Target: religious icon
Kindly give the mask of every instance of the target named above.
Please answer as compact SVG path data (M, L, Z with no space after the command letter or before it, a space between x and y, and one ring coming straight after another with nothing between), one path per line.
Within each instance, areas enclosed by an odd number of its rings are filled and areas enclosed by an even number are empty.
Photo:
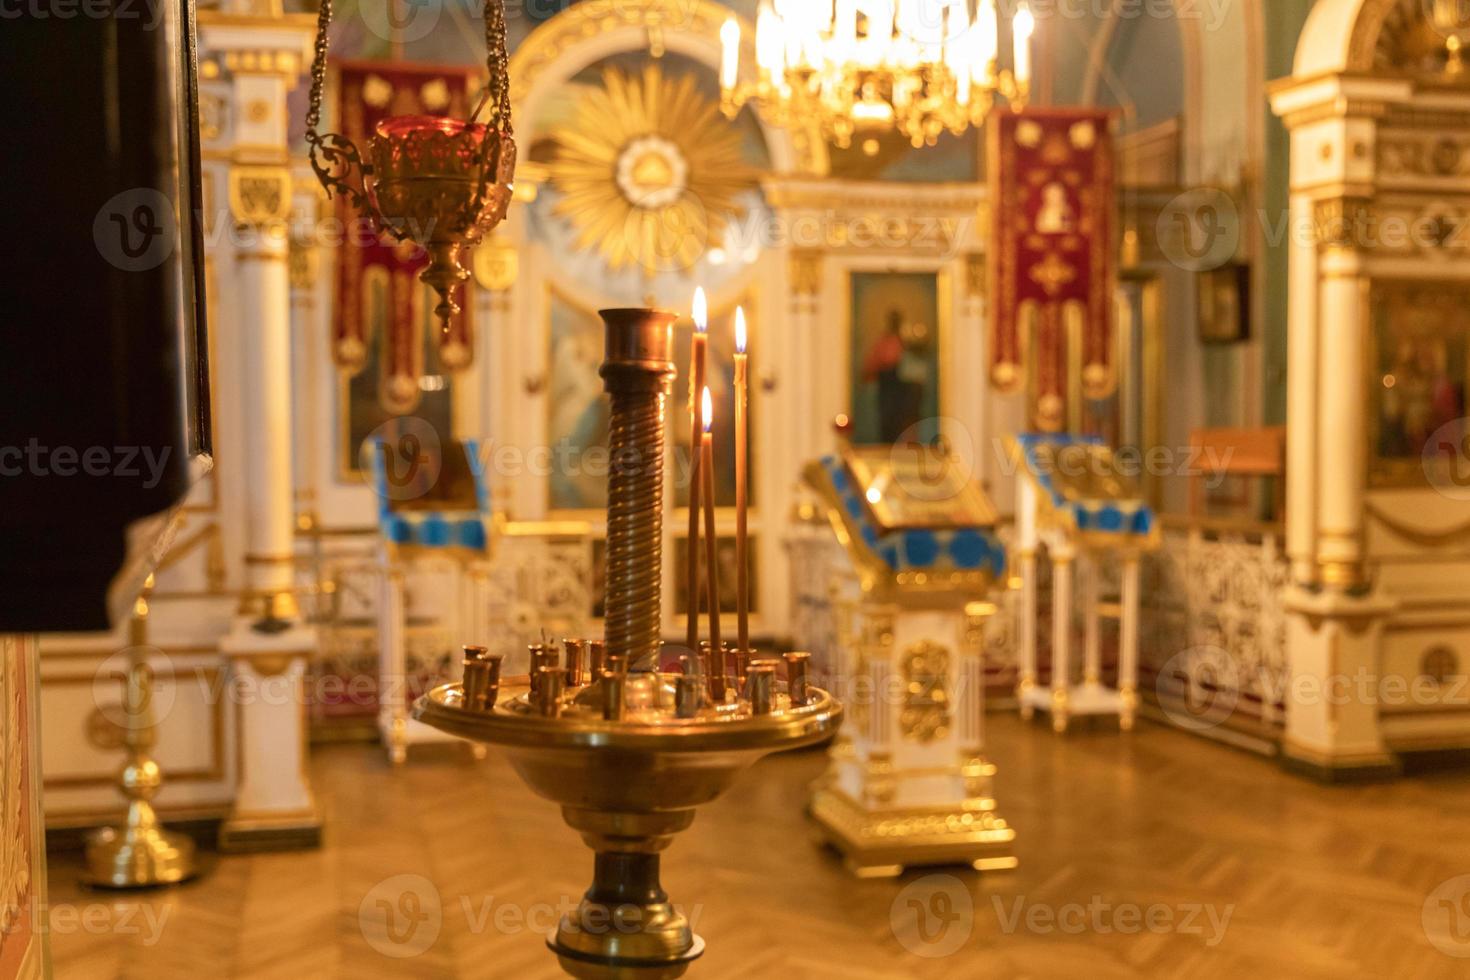
M1369 471L1376 485L1421 485L1431 458L1460 453L1468 381L1470 377L1470 333L1464 326L1463 311L1470 302L1470 292L1462 286L1439 283L1418 284L1385 282L1375 286L1373 306L1376 357L1371 382L1376 408L1372 446L1376 464Z
M1054 181L1046 184L1042 189L1041 202L1035 226L1037 232L1044 234L1066 234L1072 231L1074 227L1073 210L1069 202L1065 185Z
M396 288L413 292L412 315L420 321L417 339L424 372L405 411L395 411L385 406L384 390L389 382L382 364L382 345L366 345L362 370L343 379L339 397L343 422L338 455L342 479L361 479L371 468L365 465L364 441L394 420L408 415L423 419L446 440L453 432L452 409L453 378L442 363L434 338L437 327L433 322L433 302L431 290L411 276L401 276ZM387 270L378 266L366 269L361 282L361 306L370 337L381 337L387 331L394 293Z
M891 444L906 441L931 442L937 433L939 422L939 369L937 325L940 317L937 276L932 273L855 273L852 278L852 392L850 413L853 419L853 442L857 444Z
M606 506L606 473L596 464L596 450L608 444L608 410L599 369L603 354L603 326L594 312L582 309L554 291L549 296L550 319L548 397L548 441L554 450L552 458L559 461L576 461L579 465L554 465L549 476L549 506L554 511L598 509Z

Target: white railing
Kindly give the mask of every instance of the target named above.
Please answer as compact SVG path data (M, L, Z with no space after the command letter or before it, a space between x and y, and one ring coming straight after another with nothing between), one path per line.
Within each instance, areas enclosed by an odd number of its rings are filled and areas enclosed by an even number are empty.
M1161 709L1161 717L1181 727L1207 734L1236 733L1274 743L1285 722L1285 696L1289 684L1282 599L1290 574L1278 524L1165 518L1162 546L1145 565L1141 677L1145 697Z

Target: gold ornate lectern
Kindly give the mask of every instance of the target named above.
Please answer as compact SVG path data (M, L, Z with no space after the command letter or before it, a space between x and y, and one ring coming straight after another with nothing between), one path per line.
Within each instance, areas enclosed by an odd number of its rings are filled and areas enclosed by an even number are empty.
M811 799L811 813L855 874L865 877L892 876L914 865L968 863L978 870L1014 868L1013 830L997 812L991 784L995 769L983 752L984 676L984 629L995 608L986 598L994 584L1004 580L1006 553L994 532L995 510L959 460L942 450L918 446L847 448L808 466L804 478L825 507L832 530L849 557L852 575L836 575L838 635L836 672L851 718L831 750L831 767Z

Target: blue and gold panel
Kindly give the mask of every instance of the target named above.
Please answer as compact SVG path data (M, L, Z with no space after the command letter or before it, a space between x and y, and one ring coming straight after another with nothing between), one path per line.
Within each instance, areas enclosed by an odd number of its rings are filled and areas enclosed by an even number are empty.
M395 549L416 550L483 555L489 550L489 498L477 442L445 442L442 453L435 453L425 466L424 453L404 453L384 440L376 441L371 457L373 486L379 497L379 529L385 541Z
M892 503L907 492L901 481L879 484L865 480L849 459L831 455L807 466L805 481L825 502L833 528L872 588L901 595L927 594L977 596L985 593L1006 574L1006 547L995 533L993 523L930 522L923 526L892 527L881 522L873 501ZM993 513L986 501L983 512Z
M1155 548L1160 537L1155 513L1144 501L1136 479L1121 468L1112 450L1099 437L1054 433L1027 433L1016 436L1012 446L1026 476L1039 492L1039 524L1073 533L1092 546Z

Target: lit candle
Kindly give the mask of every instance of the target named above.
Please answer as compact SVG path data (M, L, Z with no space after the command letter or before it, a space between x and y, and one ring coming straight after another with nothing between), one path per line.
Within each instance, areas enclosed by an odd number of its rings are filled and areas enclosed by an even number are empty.
M1031 78L1031 53L1030 44L1035 28L1035 19L1028 6L1023 2L1018 7L1013 20L1014 70L1017 83L1024 94Z
M747 529L748 494L748 381L747 324L743 307L738 307L735 316L734 397L736 473L736 536L738 657L742 665L750 653L749 618L748 534ZM743 666L737 666L737 674L743 673Z
M729 17L722 26L720 33L722 47L721 80L722 89L727 92L734 90L737 84L739 71L739 53L741 34L739 25L734 17Z
M697 651L699 636L699 530L701 485L700 477L704 423L703 404L700 395L705 386L708 310L705 292L701 286L695 292L692 314L695 330L691 342L690 385L691 436L688 534L687 538L686 593L688 598L686 644L693 651Z
M724 671L724 659L721 631L718 573L718 545L716 532L713 472L713 406L709 388L704 386L702 396L702 421L703 425L701 475L704 516L707 603L709 611L710 641L716 671L723 677Z

